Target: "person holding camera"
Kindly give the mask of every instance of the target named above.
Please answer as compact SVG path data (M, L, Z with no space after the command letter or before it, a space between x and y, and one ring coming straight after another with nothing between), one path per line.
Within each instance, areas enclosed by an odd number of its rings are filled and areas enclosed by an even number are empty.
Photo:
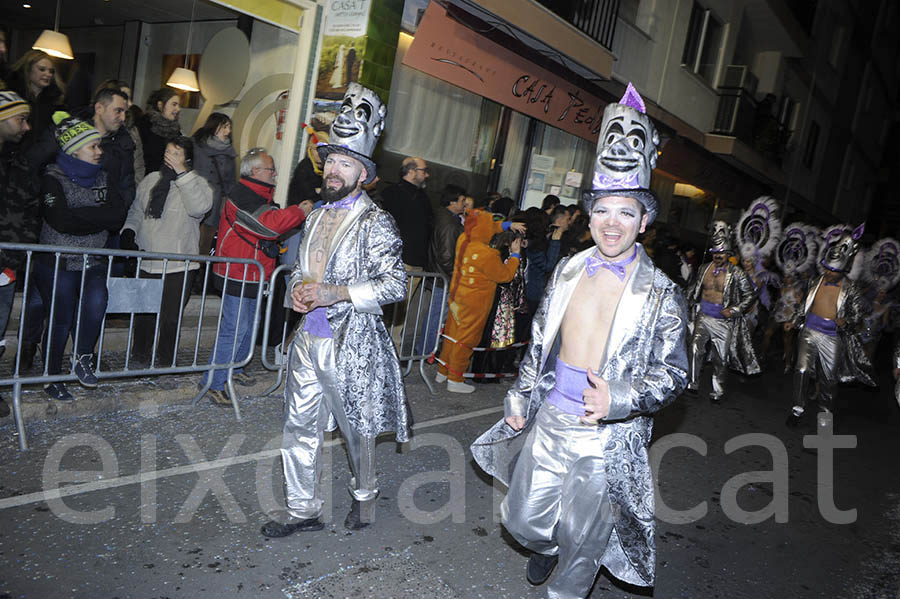
M225 200L219 225L216 256L257 260L264 266L263 281L257 269L241 263L218 263L214 265L215 285L223 290L223 304L216 345L210 357L210 364L227 364L241 359L249 353L252 335L253 317L263 284L273 273L280 251L278 237L301 224L312 207L308 202L279 209L273 202L277 173L273 159L265 148L257 147L249 150L241 159L240 178L232 193ZM232 406L225 389L228 369L211 370L212 380L208 394L213 405ZM246 386L256 383L253 378L236 368L232 378L239 384Z
M212 205L213 191L205 179L192 169L194 145L190 138L179 136L169 141L165 149L163 166L143 179L138 187L135 200L131 205L120 236L120 244L123 249L165 253L198 254L200 222ZM159 367L171 366L176 353L175 341L179 322L180 307L187 304L196 272L201 265L194 261L186 268L186 262L155 260L141 260L139 276L143 278L163 279L163 289L159 313L159 333L155 363ZM151 362L157 317L153 314L135 314L132 357L136 367L147 367Z

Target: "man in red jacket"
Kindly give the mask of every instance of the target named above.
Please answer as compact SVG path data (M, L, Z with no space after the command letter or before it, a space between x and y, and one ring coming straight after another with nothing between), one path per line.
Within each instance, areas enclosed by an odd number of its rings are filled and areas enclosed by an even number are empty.
M302 223L312 207L310 201L280 209L272 202L277 174L273 159L264 148L253 148L242 157L239 183L224 204L218 231L216 256L257 260L264 266L264 279L260 282L258 269L241 263L216 263L213 268L216 285L223 289L223 305L216 345L209 363L226 364L244 359L250 352L256 304L264 282L274 271L278 254L277 238ZM213 404L231 407L231 400L225 390L228 369L212 371L212 383L208 393ZM243 386L254 385L254 379L236 367L232 379Z

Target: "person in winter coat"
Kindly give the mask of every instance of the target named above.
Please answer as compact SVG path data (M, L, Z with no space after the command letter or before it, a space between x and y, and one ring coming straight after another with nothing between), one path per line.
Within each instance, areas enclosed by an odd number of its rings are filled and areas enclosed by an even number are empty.
M279 209L273 202L276 178L274 161L265 148L252 148L242 157L239 182L224 203L222 216L219 225L216 255L221 257L242 258L260 261L264 269L263 280L268 280L275 268L279 253L278 240L281 235L296 227L305 220L306 213L300 205ZM223 305L216 345L210 357L210 364L227 364L249 355L254 313L262 285L258 269L239 263L215 263L215 285L223 289ZM209 393L212 404L231 407L231 400L224 391L228 369L213 370ZM245 386L254 384L255 380L236 367L232 379Z
M43 222L39 240L41 244L94 248L104 248L110 230L121 228L127 210L114 185L108 185L107 176L101 165L102 150L98 131L91 125L62 112L56 112L52 118L57 125L57 140L60 148L56 162L48 167L42 181L40 194ZM95 388L98 382L91 363L92 355L105 314L108 296L106 284L106 260L88 258L86 262L81 255L62 255L57 262L55 256L43 254L35 261L34 274L49 324L47 334L45 358L48 375L56 375L62 372L63 353L70 333L74 333L74 373L84 387ZM71 401L75 399L63 383L51 383L44 388L49 396L60 401ZM80 309L78 331L74 330L76 309Z
M214 237L218 228L222 211L223 200L231 194L236 184L235 163L236 153L231 142L232 124L230 117L214 111L208 118L205 124L194 136L194 170L207 181L213 190L213 204L200 225L200 237L199 254L209 255Z
M201 175L191 168L194 155L194 144L189 137L176 137L168 143L162 168L146 177L138 188L136 201L132 204L122 231L122 242L129 248L161 253L198 254L200 221L208 211L213 202L213 190ZM193 280L200 266L200 262L191 262L188 267L186 262L154 260L140 260L140 278L163 278L163 289L159 313L159 332L155 364L162 367L174 366L179 316L190 297ZM157 316L150 314L135 315L133 342L133 357L139 365L150 364L153 353L153 345Z
M153 92L148 99L147 109L138 123L138 129L142 141L145 169L146 175L159 170L163 164L165 148L169 140L181 135L181 130L178 118L180 111L180 98L172 88L163 88Z
M29 50L13 64L9 78L6 82L9 89L16 92L32 106L29 118L30 129L20 142L20 149L32 165L40 170L53 161L58 150L55 137L54 124L51 118L54 112L64 109L64 86L56 71L56 64L53 58L40 50Z

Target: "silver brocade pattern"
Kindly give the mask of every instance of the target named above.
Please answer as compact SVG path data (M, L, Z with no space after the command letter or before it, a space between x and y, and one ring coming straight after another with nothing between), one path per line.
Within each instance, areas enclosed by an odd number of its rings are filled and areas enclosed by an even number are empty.
M352 207L335 234L323 279L324 283L349 286L351 302L339 302L327 308L327 317L334 335L336 380L347 418L354 429L362 436L376 436L384 432L395 431L398 443L409 440L409 411L402 377L395 348L383 321L381 306L403 300L406 294L407 278L401 258L402 243L393 218L373 203L364 191ZM315 236L317 223L325 209L312 212L304 224L304 239L301 243L288 289L301 282L304 272L308 272L308 256L309 240ZM305 319L301 319L298 328L302 330Z
M609 500L617 507L610 551L621 551L626 559L604 561L614 576L631 584L646 586L653 585L655 569L654 493L647 449L652 435L652 414L672 401L681 393L687 381L686 310L679 288L659 271L641 247L637 266L632 273L620 300L607 342L607 359L600 369L600 376L609 382L611 401L610 416L599 425L610 432L604 451ZM555 383L555 363L559 350L559 331L568 303L583 272L586 258L594 251L593 247L559 263L554 272L532 324L532 341L520 367L519 376L506 396L506 415L523 415L528 423L523 431L515 431L501 420L477 439L471 447L474 458L483 470L508 485L512 475L512 467L541 406Z
M866 310L865 303L860 286L846 276L842 281L840 293L838 294L836 318L846 321L845 328L838 330L842 345L837 356L836 371L838 379L846 384L855 380L871 386L876 386L870 375L872 366L864 351L861 336L864 327ZM822 275L812 280L802 309L794 320L794 328L799 330L804 327L806 316L811 310L815 296L823 280Z
M730 309L738 313L731 319L732 331L727 358L727 365L746 375L758 374L761 370L746 319L747 312L756 300L758 295L751 280L742 269L729 263L727 269L723 290L723 309ZM711 262L702 266L694 283L687 294L692 314L698 314L702 295L702 284L708 270L714 266Z

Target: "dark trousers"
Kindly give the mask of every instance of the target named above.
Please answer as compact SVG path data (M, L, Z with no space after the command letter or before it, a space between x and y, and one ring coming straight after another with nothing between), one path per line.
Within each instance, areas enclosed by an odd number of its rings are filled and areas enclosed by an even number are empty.
M176 337L179 327L179 315L183 307L187 305L197 270L168 273L164 277L162 296L159 314L159 336L157 345L155 366L160 367L171 367L176 353ZM138 360L149 362L152 354L157 315L153 314L135 314L132 350L133 357ZM141 271L138 276L145 279L160 279L162 275Z
M76 337L74 344L76 355L89 354L93 352L105 315L108 296L105 267L88 268L84 273L83 296L79 296L82 284L82 271L72 271L60 270L56 276L56 285L54 290L54 265L36 261L34 270L35 280L43 302L46 318L49 323L44 346L48 374L57 374L61 373L63 352L70 332ZM81 303L79 328L75 335L76 312ZM50 319L51 305L53 310L52 323Z

